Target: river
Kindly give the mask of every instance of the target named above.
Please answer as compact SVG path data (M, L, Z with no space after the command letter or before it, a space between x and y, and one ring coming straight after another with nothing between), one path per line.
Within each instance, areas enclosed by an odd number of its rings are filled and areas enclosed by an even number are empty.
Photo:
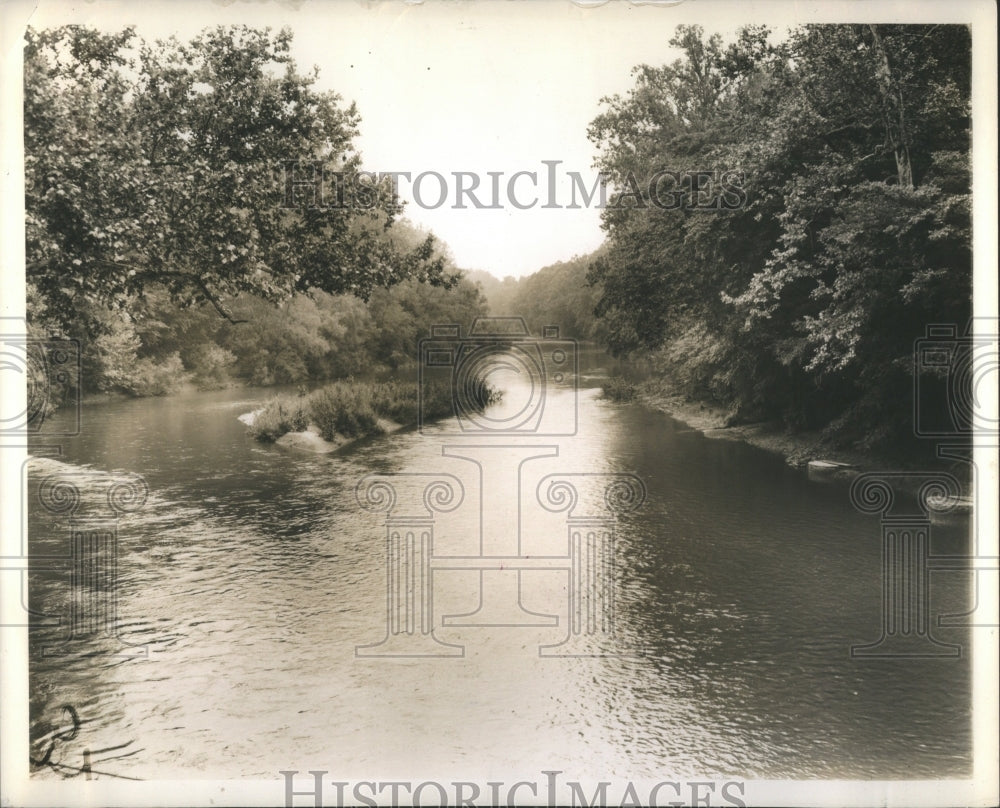
M62 440L61 456L33 461L28 488L32 557L67 556L67 519L37 506L36 490L46 476L89 471L95 486L106 471L139 473L149 486L148 501L117 520L117 635L65 642L66 629L37 616L31 632L31 720L34 740L61 721L60 705L74 704L82 725L54 754L65 765L79 767L84 747L95 751L93 769L134 778L278 778L279 770L332 770L338 779L523 777L535 781L543 768L608 779L694 775L754 778L921 778L969 776L971 767L970 674L965 630L934 627L938 640L965 645L962 658L851 658L850 646L877 641L881 624L881 535L878 517L856 511L843 484L817 484L773 455L738 442L710 439L657 411L601 400L598 385L612 360L585 350L577 390L568 381L548 391L546 424L571 436L514 435L497 451L491 436L455 435L454 421L366 440L328 456L257 444L236 417L256 407L274 391L245 389L86 405L80 435ZM544 510L534 498L544 476L563 474L633 474L645 488L645 501L614 523L615 627L628 656L540 657L538 647L557 645L567 631L569 575L564 568L478 571L470 560L490 542L545 559L566 547L566 514ZM412 657L356 655L386 636L386 516L361 509L355 487L371 474L450 474L463 481L464 505L438 519L434 553L466 558L433 572L434 635L444 652L461 645L464 656ZM475 626L441 617L476 612L481 581L492 576L499 592L519 581L524 613L553 615L526 625ZM67 567L35 565L29 602L38 615L66 616ZM968 609L969 576L953 573L931 575L932 615ZM968 523L934 525L932 552L965 552ZM504 406L533 393L511 390ZM57 777L61 772L42 766L36 776ZM476 499L486 503L477 529Z

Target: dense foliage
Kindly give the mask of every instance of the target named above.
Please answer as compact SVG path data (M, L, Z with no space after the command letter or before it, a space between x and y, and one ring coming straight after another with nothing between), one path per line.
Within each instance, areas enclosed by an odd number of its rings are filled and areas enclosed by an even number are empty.
M351 295L332 295L316 290L276 305L249 295L238 296L229 303L233 316L246 322L234 324L222 318L208 304L179 310L166 290L150 287L142 303L129 312L114 312L95 307L89 315L100 323L99 335L83 342L83 386L85 392L121 392L133 395L164 395L191 383L200 389L215 389L235 383L258 385L299 384L396 369L416 363L418 339L429 335L432 325L443 322L462 322L486 312L486 303L476 286L462 278L450 289L430 286L411 279L388 289L377 289L366 303Z
M470 273L469 278L479 283L488 301L490 313L496 316L523 316L532 334L541 335L543 326L558 325L563 336L576 339L597 340L603 337L602 323L596 318L594 311L601 296L598 288L587 284L587 272L591 262L604 253L602 248L594 253L549 265L528 276L518 279L507 277L501 281L485 273Z
M558 324L564 336L600 340L618 355L650 354L675 391L728 406L735 420L772 420L866 445L898 445L912 433L913 345L931 323L965 324L971 314L970 133L971 51L968 27L944 25L821 25L796 28L781 42L762 26L747 27L729 44L695 26L680 26L670 43L684 55L670 65L635 67L635 85L626 95L607 98L589 130L600 169L616 191L602 215L607 241L596 253L548 266L521 280L458 271L432 237L399 220L400 204L387 185L377 189L370 208L287 206L280 174L289 161L316 161L357 178L357 112L298 72L290 59L290 35L239 28L209 30L190 43L143 43L129 30L107 36L78 26L28 34L25 55L25 148L29 320L34 330L58 332L84 340L84 389L160 395L189 382L205 389L238 382L268 385L331 379L409 364L433 323L466 323L487 312L523 316L534 334ZM303 416L275 411L280 427ZM634 392L622 386L607 395L624 399Z
M394 367L415 356L417 337L439 318L464 319L483 310L475 287L464 282L433 237L399 221L400 202L385 183L362 204L338 206L333 192L315 198L310 187L289 188L287 179L312 179L314 165L338 172L344 185L358 180L362 160L352 145L361 120L354 106L315 88L317 73L300 74L290 57L291 33L237 27L209 29L190 42L144 42L130 29L107 35L79 25L26 33L24 110L28 316L33 335L59 333L80 339L84 347L84 390L152 395L170 392L186 381L207 388L238 380L264 385L330 378L378 365Z
M146 44L130 28L109 36L77 25L27 34L25 52L25 168L28 277L46 301L50 316L75 322L80 305L92 302L125 310L154 283L182 305L208 301L229 318L224 300L241 292L276 301L313 289L366 296L375 288L413 277L447 285L449 280L429 238L414 249L402 249L384 234L401 207L387 182L372 196L370 207L338 204L288 182L313 179L315 166L340 174L345 184L357 183L361 158L351 145L361 120L353 104L344 108L336 94L315 90L316 74L300 75L290 57L291 33L238 27L209 29L186 45L174 39Z
M589 277L603 291L598 306L610 347L619 354L658 349L664 371L690 394L731 405L737 419L779 418L792 427L819 428L869 444L896 442L912 432L912 350L929 323L966 323L971 306L970 170L970 33L966 27L941 25L822 25L801 27L777 45L764 27L746 27L729 47L695 26L680 26L671 42L685 57L663 67L637 66L635 86L627 95L604 99L604 111L591 123L590 136L599 149L598 164L619 192L604 213L607 252L594 262ZM725 198L724 172L738 172L738 193ZM647 182L660 171L674 171L655 188ZM684 172L708 172L705 184Z

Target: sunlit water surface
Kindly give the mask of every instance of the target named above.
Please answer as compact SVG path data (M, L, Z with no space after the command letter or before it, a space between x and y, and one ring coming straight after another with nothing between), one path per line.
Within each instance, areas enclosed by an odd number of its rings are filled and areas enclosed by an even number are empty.
M914 778L968 775L970 766L970 674L964 659L851 659L850 645L877 640L880 632L880 529L877 517L856 513L843 486L814 483L773 455L733 441L709 439L656 411L602 401L597 386L611 360L584 352L579 394L566 384L547 391L546 416L570 424L575 406L579 427L573 437L518 437L509 444L556 446L559 454L527 461L517 475L494 474L480 492L475 463L443 454L443 445L498 442L490 436L454 437L453 422L368 440L327 456L256 444L236 417L262 403L273 391L241 390L85 406L80 436L63 441L61 457L33 462L28 486L31 551L35 557L67 555L69 523L37 506L36 486L51 473L128 471L143 475L151 491L146 506L118 522L118 615L120 640L149 650L145 658L112 656L121 644L110 638L65 643L65 628L36 624L31 633L31 729L36 740L62 721L61 704L74 704L82 722L77 738L60 743L55 758L78 767L83 748L111 750L94 755L94 769L139 778L277 778L279 769L329 769L341 779L519 777L537 781L543 768L581 777ZM566 572L534 571L521 575L522 603L532 612L558 615L559 626L481 627L443 626L439 617L477 609L479 572L458 570L434 573L435 637L466 648L462 658L357 658L355 646L378 642L386 633L386 542L383 515L362 511L354 494L359 480L372 473L451 473L464 481L466 502L436 534L437 552L478 555L478 497L486 497L485 530L515 543L519 503L523 555L565 552L565 516L543 512L535 498L538 480L551 473L634 473L646 484L646 502L616 525L617 624L623 641L647 652L639 658L540 658L537 647L559 642L566 632ZM32 573L31 605L40 615L65 615L70 590L65 566ZM967 575L931 575L934 614L967 609ZM967 523L934 527L933 551L963 552ZM941 628L939 639L967 644L965 632Z

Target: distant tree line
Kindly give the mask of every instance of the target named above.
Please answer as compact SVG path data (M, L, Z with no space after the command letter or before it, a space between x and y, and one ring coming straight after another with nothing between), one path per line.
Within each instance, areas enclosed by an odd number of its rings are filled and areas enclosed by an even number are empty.
M607 345L617 354L656 351L663 371L683 393L729 405L736 420L780 419L792 428L826 429L829 435L871 446L897 443L912 435L912 350L929 323L954 323L963 328L971 312L970 143L971 31L958 25L812 25L796 29L778 43L763 26L745 27L729 46L695 26L680 26L670 43L685 55L670 65L635 67L635 85L627 94L603 99L603 109L588 131L598 150L598 165L618 192L602 215L607 241L588 274L601 293L596 308ZM725 189L710 179L730 170L739 173L743 197L739 206L716 204Z
M588 270L593 260L605 252L602 247L597 252L547 266L528 276L518 279L509 276L501 280L485 272L469 272L467 278L478 283L488 301L490 314L497 316L520 316L524 318L532 334L541 335L543 326L558 325L562 335L574 339L602 341L606 333L603 322L595 315L595 309L601 297L600 289L588 282Z

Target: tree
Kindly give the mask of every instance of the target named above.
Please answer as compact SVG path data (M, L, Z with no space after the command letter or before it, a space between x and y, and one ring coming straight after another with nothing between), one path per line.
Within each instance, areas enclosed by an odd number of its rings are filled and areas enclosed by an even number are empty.
M238 27L209 29L186 45L173 38L147 45L130 29L107 35L78 25L26 34L25 61L25 154L27 275L56 321L71 324L87 302L120 309L132 306L153 284L166 289L176 303L187 306L207 301L225 318L233 319L224 301L243 292L274 302L311 289L368 297L372 290L410 278L446 286L452 283L430 237L404 250L384 235L402 206L385 182L377 188L367 209L338 204L288 206L283 171L300 163L308 179L317 163L349 185L359 180L360 156L351 146L361 120L353 104L344 108L336 94L316 90L317 73L300 74L290 56L291 33Z
M782 204L777 216L780 232L770 255L731 301L745 321L744 333L772 346L772 354L784 364L804 370L825 400L868 401L881 419L907 425L912 344L930 322L965 322L971 310L971 241L968 173L970 46L968 29L962 26L808 26L793 33L789 44L795 69L786 76L780 110L756 150L773 169Z
M741 276L750 277L769 248L761 224L760 198L738 209L698 209L698 172L744 168L742 159L731 159L730 150L747 138L747 120L739 112L751 103L760 106L771 102L771 75L781 71L783 50L768 43L768 29L756 25L742 30L734 43L724 48L718 34L705 38L701 26L679 26L669 44L683 51L683 57L664 67L641 65L634 69L637 85L625 96L602 99L607 109L594 119L587 133L599 150L596 166L621 190L628 175L636 177L641 196L633 201L616 194L602 216L608 236L608 252L592 265L589 278L603 289L597 311L607 325L610 349L619 354L658 347L685 331L693 319L708 319L714 329L727 319L719 292L738 290ZM668 177L657 205L651 197L649 184L658 172L676 172L676 179ZM712 179L717 194L721 176ZM756 179L744 171L745 182Z
M597 310L605 322L610 346L619 353L662 348L683 370L682 384L697 378L701 395L712 395L742 417L779 417L791 426L830 427L868 441L903 438L910 429L912 347L929 322L965 323L971 309L971 252L969 164L971 45L968 27L940 25L814 25L794 29L784 43L770 44L765 28L745 28L728 47L697 29L681 27L672 42L685 56L668 67L638 67L635 88L625 97L606 99L606 109L591 125L590 136L599 149L598 164L623 190L604 213L608 250L589 272L603 290ZM631 171L641 178L664 169L737 171L742 178L743 204L729 210L691 204L693 189L672 209L657 208L641 183L637 195L621 184Z

